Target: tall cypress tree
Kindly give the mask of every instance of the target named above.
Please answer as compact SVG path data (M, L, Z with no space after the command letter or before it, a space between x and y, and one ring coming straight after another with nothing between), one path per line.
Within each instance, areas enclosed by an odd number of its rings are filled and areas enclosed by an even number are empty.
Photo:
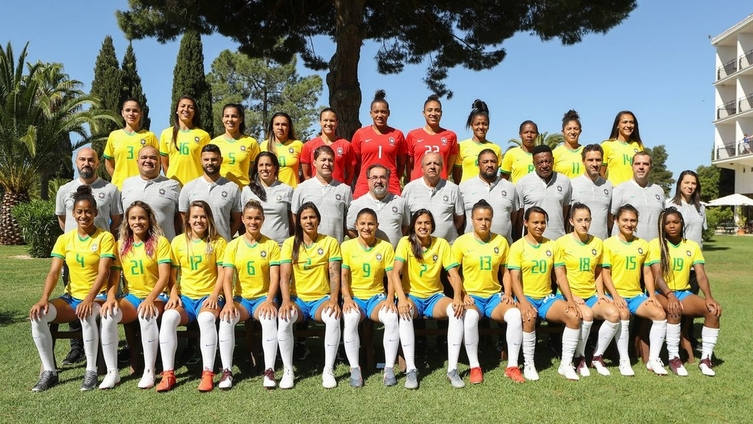
M120 114L121 72L116 56L112 38L108 34L105 38L96 60L94 71L94 78L92 82L90 94L99 98L102 109L111 111L119 115ZM108 121L104 121L93 130L93 136L106 136L111 132L120 126ZM93 143L94 147L101 156L102 150L104 146L104 140Z
M147 104L147 100L142 88L141 79L137 71L136 57L130 41L122 62L122 81L119 104L122 104L126 99L131 98L138 100L141 105L142 111L142 119L141 126L144 130L150 128L149 108Z
M170 123L175 125L176 117L174 108L177 101L182 95L188 95L195 98L201 114L201 128L213 135L213 126L211 96L211 89L205 78L203 50L200 34L190 29L183 35L180 46L174 71L172 98L170 114Z

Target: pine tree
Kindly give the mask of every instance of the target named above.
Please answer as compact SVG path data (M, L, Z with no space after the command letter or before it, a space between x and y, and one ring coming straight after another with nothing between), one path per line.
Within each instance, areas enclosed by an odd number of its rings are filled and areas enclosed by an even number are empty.
M149 108L147 104L147 100L142 88L141 79L137 71L136 57L130 41L122 62L122 80L119 103L122 104L126 99L131 98L138 100L141 105L142 111L142 119L141 126L144 130L150 128Z
M201 116L201 128L213 135L213 124L211 94L211 89L205 78L203 50L200 34L194 31L187 31L182 38L174 71L172 98L170 114L170 122L174 125L176 121L175 106L178 99L185 94L196 99Z
M108 35L105 38L95 63L94 74L94 78L92 82L90 94L97 97L100 101L101 109L111 111L119 115L120 113L121 72L115 52L112 37ZM120 126L112 122L101 122L103 123L92 129L93 136L107 136L111 131L115 130ZM100 141L92 145L100 156L104 147L104 141Z

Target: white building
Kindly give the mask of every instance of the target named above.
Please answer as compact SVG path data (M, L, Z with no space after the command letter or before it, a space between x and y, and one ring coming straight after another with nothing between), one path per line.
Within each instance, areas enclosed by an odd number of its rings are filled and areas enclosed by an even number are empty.
M715 138L712 164L718 167L735 170L735 193L753 194L753 13L710 40L716 50L714 87L715 91L715 109L714 114Z

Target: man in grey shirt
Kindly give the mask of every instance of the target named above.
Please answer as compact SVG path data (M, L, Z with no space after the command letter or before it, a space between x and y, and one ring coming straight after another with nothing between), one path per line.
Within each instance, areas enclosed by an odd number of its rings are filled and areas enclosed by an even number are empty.
M435 230L431 235L444 238L451 244L464 229L464 213L462 197L458 185L441 178L440 174L443 164L441 154L434 152L424 154L422 161L423 178L418 178L405 185L402 195L406 202L411 214L422 208L430 210L435 222Z
M571 205L577 202L587 205L591 212L591 219L590 234L605 240L610 233L613 222L613 217L610 212L613 188L612 183L601 176L600 171L603 161L603 148L597 144L589 144L584 147L582 151L583 162L586 173L571 179L572 191Z
M349 207L346 221L348 229L348 234L352 239L358 236L355 225L358 213L365 208L370 208L376 212L378 221L377 238L390 242L394 249L402 236L407 233L410 220L410 212L407 208L405 199L388 191L388 183L390 176L390 170L381 164L372 164L367 168L366 173L369 188L369 192L354 200Z
M189 217L189 211L190 203L197 200L202 200L209 204L218 234L229 242L240 226L241 220L240 189L234 182L220 176L220 170L223 159L219 147L213 144L208 144L201 149L201 162L204 173L203 175L187 183L180 192L178 208L184 223Z
M160 174L160 159L158 150L151 146L145 146L138 151L137 162L140 175L127 178L123 183L121 196L123 206L125 211L135 201L139 200L149 205L153 210L156 220L168 240L172 240L176 234L182 232L180 216L178 212L178 202L181 184Z
M647 152L638 152L633 157L632 169L634 178L619 185L613 189L611 212L614 216L618 209L625 204L630 204L638 210L638 222L635 232L636 236L648 241L658 237L658 218L664 207L665 198L663 189L655 184L649 184L648 177L652 164L652 157ZM613 234L617 230L613 229Z
M321 215L321 221L318 228L319 233L329 235L342 242L346 231L345 227L346 217L352 198L350 186L333 178L334 160L335 154L331 147L324 145L314 149L314 166L316 170L316 175L299 184L294 190L291 202L291 210L296 216L301 205L307 202L314 202Z
M478 158L479 173L477 177L469 179L459 185L466 215L465 233L472 232L471 212L474 205L481 199L485 200L493 207L493 216L490 230L505 237L510 245L512 241L512 230L513 214L517 212L515 185L499 175L499 158L492 149L484 149L479 153Z
M553 156L551 148L545 145L538 145L532 150L532 154L535 171L521 178L516 184L516 190L519 213L522 218L524 211L533 206L538 206L544 209L548 215L547 226L543 236L554 241L566 233L565 225L568 215L572 189L569 179L564 175L553 171Z

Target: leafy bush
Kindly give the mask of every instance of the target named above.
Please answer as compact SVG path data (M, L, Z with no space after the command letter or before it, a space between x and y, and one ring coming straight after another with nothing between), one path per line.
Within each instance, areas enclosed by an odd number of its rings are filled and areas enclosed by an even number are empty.
M62 232L59 226L57 217L54 212L54 201L34 200L32 201L19 204L13 208L12 213L21 228L24 240L27 244L30 256L40 258L49 257L52 249L57 238Z
M713 208L706 208L706 215L708 229L704 231L702 236L704 241L708 241L712 239L715 233L716 227L722 223L733 221L733 211L728 207L715 207Z

